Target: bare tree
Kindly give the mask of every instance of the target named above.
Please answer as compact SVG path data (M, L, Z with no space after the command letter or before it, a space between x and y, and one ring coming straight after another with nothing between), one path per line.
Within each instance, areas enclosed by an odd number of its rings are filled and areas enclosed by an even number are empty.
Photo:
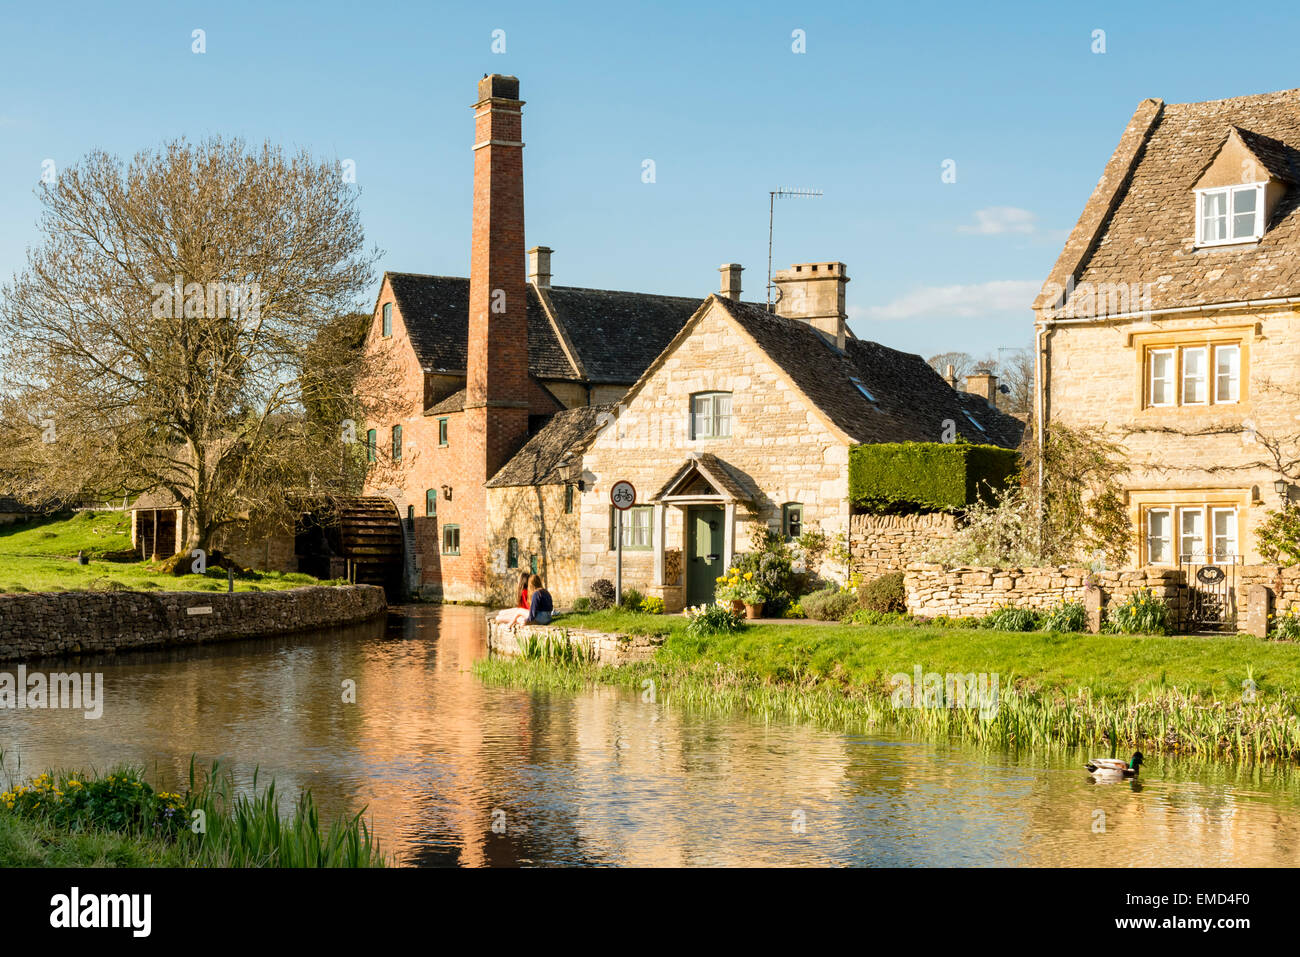
M187 513L186 548L208 548L215 533L256 513L263 521L288 522L303 492L348 491L364 465L364 444L355 435L361 415L353 387L364 361L357 346L357 319L379 250L366 252L354 186L345 183L339 164L218 138L194 145L182 139L137 155L129 164L97 151L39 188L41 243L29 251L26 269L0 291L0 319L6 332L0 350L0 465L21 498L129 497L144 492L167 491Z
M1024 349L1009 351L997 365L1001 385L1005 385L1008 391L999 396L999 408L1009 413L1028 413L1032 411L1034 394L1034 359L1032 346Z
M959 384L965 376L976 368L977 362L969 353L957 351L951 351L932 356L926 362L942 376L946 376L948 364L953 366L954 374Z

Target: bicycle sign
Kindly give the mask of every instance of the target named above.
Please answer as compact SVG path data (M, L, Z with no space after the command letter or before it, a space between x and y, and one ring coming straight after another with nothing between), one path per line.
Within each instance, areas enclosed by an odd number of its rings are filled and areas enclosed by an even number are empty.
M615 508L623 511L633 507L636 501L636 492L634 486L629 481L618 481L611 487L610 499Z

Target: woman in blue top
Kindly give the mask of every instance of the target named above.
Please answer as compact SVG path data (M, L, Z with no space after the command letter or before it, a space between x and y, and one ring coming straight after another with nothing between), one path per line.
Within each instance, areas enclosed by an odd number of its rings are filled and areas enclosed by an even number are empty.
M524 623L545 625L550 623L553 612L553 603L550 594L544 587L540 576L534 574L529 578L528 589L530 597L530 608Z

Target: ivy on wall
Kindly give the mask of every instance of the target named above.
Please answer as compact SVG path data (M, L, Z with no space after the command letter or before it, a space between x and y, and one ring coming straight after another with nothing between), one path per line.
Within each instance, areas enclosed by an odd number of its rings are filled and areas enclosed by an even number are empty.
M989 498L990 492L1001 491L1016 472L1018 456L1015 451L997 446L962 443L933 443L906 442L858 445L850 449L849 474L850 501L855 507L872 512L955 511Z

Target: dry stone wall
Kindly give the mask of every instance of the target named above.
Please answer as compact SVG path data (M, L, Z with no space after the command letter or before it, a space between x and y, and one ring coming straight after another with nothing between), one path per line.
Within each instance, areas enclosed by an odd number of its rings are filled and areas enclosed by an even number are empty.
M330 587L314 586L281 591L221 593L203 592L76 592L0 595L0 660L20 660L69 654L112 652L265 637L350 624L377 617L387 609L383 589L368 585Z
M947 512L907 515L856 514L851 517L849 541L852 571L869 580L883 574L905 570L911 563L920 562L939 542L952 538L957 530L956 518Z
M1179 598L1180 575L1176 569L1151 566L1133 570L1091 572L1085 567L994 568L986 567L964 567L946 568L940 564L914 563L907 567L904 579L907 608L911 614L924 617L984 616L1005 605L1040 610L1048 608L1063 600L1084 603L1086 588L1090 580L1100 587L1104 604L1117 603L1136 591L1145 589L1176 606Z

